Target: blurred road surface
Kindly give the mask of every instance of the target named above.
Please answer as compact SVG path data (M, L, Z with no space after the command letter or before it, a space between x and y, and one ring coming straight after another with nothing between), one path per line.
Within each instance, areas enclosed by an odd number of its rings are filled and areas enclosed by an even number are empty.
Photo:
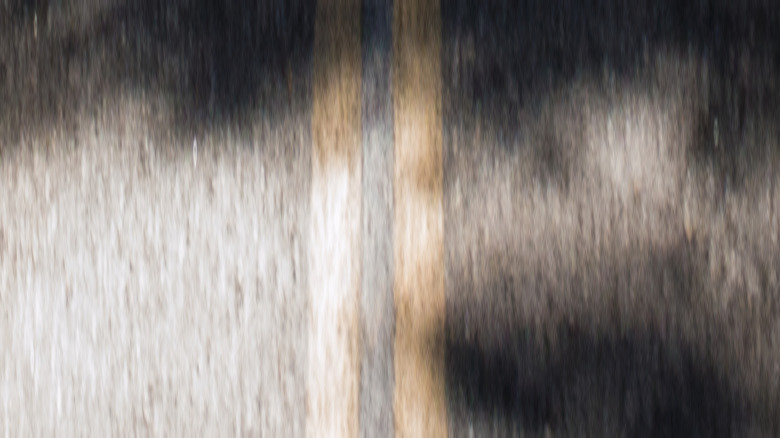
M474 1L376 0L170 1L23 1L0 2L0 346L0 427L4 436L105 434L327 436L703 435L776 436L780 433L780 213L780 10L770 1Z

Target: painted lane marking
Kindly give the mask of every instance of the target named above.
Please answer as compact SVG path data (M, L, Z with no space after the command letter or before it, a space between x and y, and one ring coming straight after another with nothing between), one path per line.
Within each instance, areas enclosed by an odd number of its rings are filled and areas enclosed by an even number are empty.
M396 435L401 436L443 436L447 435L446 422L444 347L445 300L444 288L442 122L441 111L441 19L439 2L423 0L397 0L394 5L393 42L393 80L395 153L394 188L394 209L395 271L394 294L396 310L396 326L394 361L396 385L394 403Z
M360 35L360 0L323 0L318 2L313 51L312 165L309 270L311 318L307 381L307 434L311 436L356 436L358 431L359 336L358 301L360 288L361 142L360 90L361 86Z

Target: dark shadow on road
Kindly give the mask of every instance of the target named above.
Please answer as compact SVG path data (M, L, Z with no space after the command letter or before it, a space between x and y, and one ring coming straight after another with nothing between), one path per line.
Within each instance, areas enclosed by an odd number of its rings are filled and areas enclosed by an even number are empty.
M536 268L512 262L512 251L483 250L479 272L468 262L450 257L446 333L447 389L451 431L455 436L484 435L552 434L558 436L669 436L776 435L780 430L780 391L771 365L778 359L769 334L777 330L778 291L764 284L760 295L750 303L744 290L725 306L717 288L707 277L706 254L683 241L671 248L630 249L596 263L595 257L579 261L575 269L544 265Z
M539 333L519 330L506 340L508 348L486 349L464 342L453 342L448 345L449 389L468 411L464 416L475 415L476 429L488 435L490 430L540 433L549 430L558 435L575 435L578 431L588 435L633 436L716 436L745 430L746 413L739 396L731 391L706 358L700 358L687 347L661 341L655 332L638 332L593 337L579 328L563 325L540 341L533 340ZM453 430L466 431L469 425L454 420ZM492 422L494 414L500 418L501 426Z
M757 167L763 166L769 156L777 163L777 138L769 139L773 150L767 151L762 133L768 129L776 134L777 114L780 109L780 10L772 0L735 2L726 0L642 0L629 2L610 0L542 0L496 1L442 0L444 36L443 67L445 129L461 129L461 142L467 149L472 138L489 138L505 149L523 148L528 134L540 140L533 153L542 168L538 176L544 180L555 174L564 184L580 159L576 120L559 121L550 136L543 112L546 103L567 94L576 84L590 96L602 96L610 106L632 89L652 95L683 95L681 99L686 106L682 123L694 132L684 146L691 150L690 161L699 166L716 168L720 177L738 185ZM570 103L577 108L587 107L589 96Z
M445 235L447 387L450 432L457 436L527 435L578 436L776 436L780 431L780 389L776 377L779 294L776 279L777 252L764 241L776 233L775 188L780 160L780 134L776 114L780 113L780 10L772 1L686 1L545 0L497 1L443 0L443 118ZM592 123L606 123L609 119L644 130L642 138L625 136L613 142L640 140L627 150L647 155L610 160L609 153L623 152L622 146L587 137ZM671 119L670 124L643 122L634 115L644 99ZM698 238L684 226L685 202L696 204L701 222ZM645 171L655 161L674 164L660 175ZM647 193L665 181L673 181L651 201ZM597 158L585 154L605 151L605 164L592 165ZM601 174L617 171L616 180ZM658 152L661 141L669 149Z
M0 132L6 144L18 141L20 135L59 124L68 130L78 119L79 113L100 115L107 100L124 94L151 102L151 113L168 111L171 125L161 128L176 133L188 133L229 124L241 125L258 116L272 122L292 113L308 111L310 53L313 36L315 5L314 0L228 1L192 0L160 1L156 0L121 1L56 2L24 2L0 8L0 96L4 103L0 109Z

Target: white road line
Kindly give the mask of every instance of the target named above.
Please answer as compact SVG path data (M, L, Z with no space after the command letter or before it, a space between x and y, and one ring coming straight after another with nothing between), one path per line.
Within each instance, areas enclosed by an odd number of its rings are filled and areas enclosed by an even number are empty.
M360 0L323 0L318 3L313 57L312 162L309 280L311 296L311 326L307 382L307 434L313 436L356 436L358 429L358 386L359 382L358 319L358 301L360 288L361 144L360 89L361 83L360 36Z

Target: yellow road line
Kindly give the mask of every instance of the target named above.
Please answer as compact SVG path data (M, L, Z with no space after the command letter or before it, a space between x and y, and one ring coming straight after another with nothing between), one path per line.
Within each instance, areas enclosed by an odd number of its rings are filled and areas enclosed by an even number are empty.
M360 156L361 136L360 91L361 87L360 0L321 0L317 7L312 72L313 89L312 128L312 167L309 257L311 310L307 383L307 434L319 436L356 436L358 431L359 353L358 349L359 321L360 262L361 164Z
M441 19L439 2L426 0L396 0L394 6L393 41L393 84L395 149L394 196L395 284L396 326L394 359L396 388L394 398L395 428L397 436L443 436L447 435L445 393L444 338L445 306L443 240L443 181L441 107Z

